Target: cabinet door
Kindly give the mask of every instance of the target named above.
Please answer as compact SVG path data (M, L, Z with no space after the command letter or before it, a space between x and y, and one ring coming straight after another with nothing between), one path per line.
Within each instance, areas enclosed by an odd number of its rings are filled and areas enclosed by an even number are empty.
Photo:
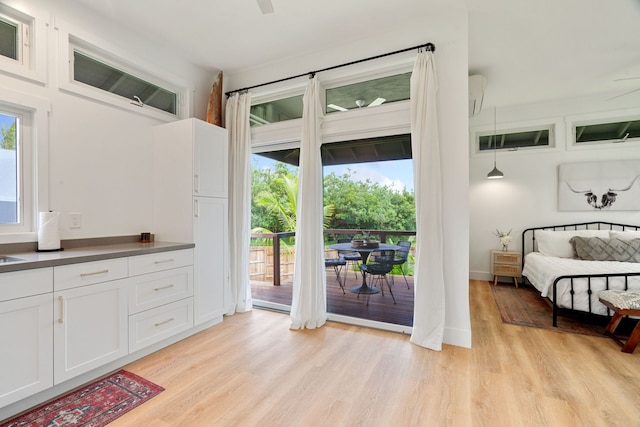
M91 370L128 354L127 301L126 279L75 288L54 293L54 383L58 384L80 374Z
M206 197L218 197L227 198L228 184L228 134L226 129L217 127L205 122L194 120L194 195Z
M223 315L224 311L224 286L228 278L227 223L227 200L214 198L195 198L194 238L195 242L194 284L195 320L196 325Z
M2 348L0 352L0 408L53 386L53 314L52 293L40 295L13 300L0 303L0 341Z

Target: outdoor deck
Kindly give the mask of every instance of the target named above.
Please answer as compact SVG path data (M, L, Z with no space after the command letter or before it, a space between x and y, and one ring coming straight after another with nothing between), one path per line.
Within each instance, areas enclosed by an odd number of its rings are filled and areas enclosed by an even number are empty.
M394 303L385 286L385 292L384 296L380 293L371 295L367 307L367 295L358 295L349 291L351 287L360 285L362 281L360 274L356 278L353 272L349 272L345 286L346 294L343 294L332 269L327 269L327 311L331 313L383 322L409 326L413 324L414 289L413 276L407 276L410 290L406 285L402 276L395 276L395 285L391 285L397 304ZM287 305L291 305L292 281L288 279L283 281L282 286L274 286L270 283L251 281L253 300L263 300Z

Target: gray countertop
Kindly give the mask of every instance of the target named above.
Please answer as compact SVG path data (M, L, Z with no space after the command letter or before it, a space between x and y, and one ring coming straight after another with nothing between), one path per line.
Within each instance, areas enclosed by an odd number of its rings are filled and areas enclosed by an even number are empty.
M0 273L64 265L85 262L163 252L177 250L194 248L196 246L192 243L154 242L148 243L141 243L137 242L108 244L80 247L75 247L61 251L49 252L38 252L34 251L26 252L6 253L1 255L20 258L20 261L0 263Z

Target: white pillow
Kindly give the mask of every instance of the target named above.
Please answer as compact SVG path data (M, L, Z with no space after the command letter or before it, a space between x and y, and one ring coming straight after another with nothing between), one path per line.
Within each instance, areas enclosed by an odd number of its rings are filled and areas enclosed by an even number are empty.
M609 231L609 237L612 238L616 238L620 240L630 240L638 238L640 238L640 230L638 231L628 231L613 230Z
M575 258L575 251L573 246L570 241L573 236L609 238L609 230L562 230L558 231L548 230L535 230L535 236L538 252L544 255L549 256L565 258Z

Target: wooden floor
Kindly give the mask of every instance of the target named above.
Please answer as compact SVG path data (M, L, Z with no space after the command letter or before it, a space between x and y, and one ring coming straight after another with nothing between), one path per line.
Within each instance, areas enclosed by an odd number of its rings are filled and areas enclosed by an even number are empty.
M406 284L402 275L394 276L391 288L396 301L395 305L385 283L384 287L384 295L380 293L371 295L367 300L367 295L358 295L349 291L351 288L362 284L362 275L349 272L344 283L345 289L344 294L336 280L336 276L332 269L327 269L327 311L331 313L406 326L413 326L413 310L414 296L413 277L408 275ZM269 283L251 281L253 300L263 300L287 305L291 305L292 285L291 280L283 282L282 286L274 286ZM388 278L391 284L391 277Z
M317 330L291 331L288 315L259 309L225 318L223 323L129 365L125 368L165 387L166 391L112 423L110 427L139 426L439 426L640 426L640 349L633 354L626 354L609 338L594 337L502 324L487 282L471 281L470 290L473 349L445 345L440 353L411 344L407 335L329 322Z

